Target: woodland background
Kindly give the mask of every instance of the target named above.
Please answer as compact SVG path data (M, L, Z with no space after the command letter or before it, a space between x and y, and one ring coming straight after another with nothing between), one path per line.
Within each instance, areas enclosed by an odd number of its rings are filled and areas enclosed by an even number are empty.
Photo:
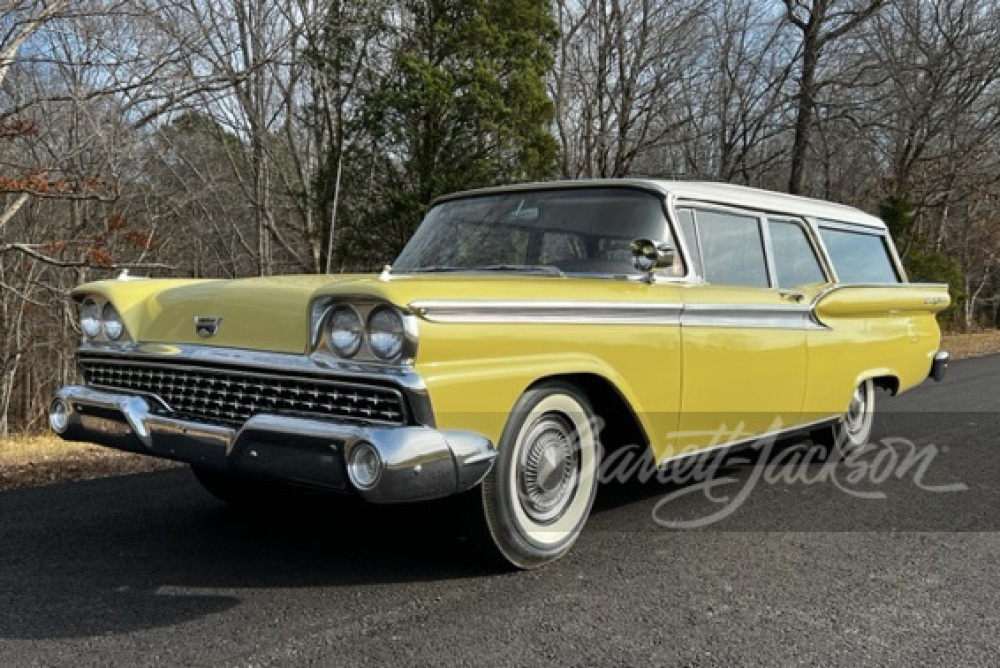
M996 327L1000 305L1000 3L990 0L266 0L0 0L0 435L41 429L53 389L73 375L72 353L79 336L68 292L76 284L127 270L140 275L219 277L377 269L396 254L435 195L467 187L550 178L644 176L728 181L846 202L882 215L891 226L913 280L949 281L956 300L947 323L956 328Z

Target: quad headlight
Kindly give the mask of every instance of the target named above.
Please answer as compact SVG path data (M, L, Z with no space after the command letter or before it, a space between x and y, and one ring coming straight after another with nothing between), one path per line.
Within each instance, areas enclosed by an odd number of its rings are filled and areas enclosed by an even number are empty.
M365 362L397 363L413 359L416 351L416 323L412 322L413 317L390 303L363 300L356 302L329 302L318 309L314 309L314 313L322 314L315 346L339 358Z
M85 336L89 339L97 337L101 330L101 309L97 303L91 298L87 298L81 304L79 308L79 321L81 329Z
M345 305L335 307L328 320L328 330L327 335L329 350L340 357L348 358L353 357L361 347L364 327L360 315L353 307Z
M402 317L396 309L386 305L375 308L368 316L366 334L368 345L373 355L383 361L389 362L394 361L401 356L406 338L406 334Z
M111 341L117 341L121 338L124 331L124 326L121 318L114 306L110 303L106 303L102 311L102 329L107 339Z
M110 303L99 297L91 297L87 296L79 305L78 310L80 328L86 341L101 341L118 342L127 338L124 323L117 309Z

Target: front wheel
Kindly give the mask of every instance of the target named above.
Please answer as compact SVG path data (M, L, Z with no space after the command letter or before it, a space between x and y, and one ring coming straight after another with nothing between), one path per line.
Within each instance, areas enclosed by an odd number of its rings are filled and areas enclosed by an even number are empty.
M836 424L813 431L812 437L814 441L827 447L830 455L837 451L842 455L866 445L871 437L874 419L874 404L875 394L873 381L869 379L859 384L853 393L847 411Z
M516 403L501 436L496 464L479 488L470 495L473 538L488 555L504 563L523 569L535 568L555 560L567 553L579 536L591 510L596 492L599 455L593 411L586 397L574 385L554 381L529 389Z

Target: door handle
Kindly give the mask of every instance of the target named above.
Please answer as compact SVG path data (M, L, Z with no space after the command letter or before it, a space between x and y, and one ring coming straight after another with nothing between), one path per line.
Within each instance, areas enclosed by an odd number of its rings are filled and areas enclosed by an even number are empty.
M800 303L804 300L805 296L803 292L796 291L792 290L779 290L779 296L784 299L798 303Z

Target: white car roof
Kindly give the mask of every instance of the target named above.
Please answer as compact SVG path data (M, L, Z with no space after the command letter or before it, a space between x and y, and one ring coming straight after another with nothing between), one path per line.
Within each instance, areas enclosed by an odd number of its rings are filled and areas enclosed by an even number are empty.
M731 205L775 213L784 213L842 222L857 224L885 229L885 223L879 218L847 205L760 189L723 183L688 181L671 181L659 180L654 182L678 198Z
M437 201L472 195L560 187L595 187L620 185L652 189L671 194L680 200L690 200L745 208L758 211L802 216L860 225L885 230L885 224L879 218L847 205L744 186L716 182L649 179L591 179L542 182L486 188L449 195Z

